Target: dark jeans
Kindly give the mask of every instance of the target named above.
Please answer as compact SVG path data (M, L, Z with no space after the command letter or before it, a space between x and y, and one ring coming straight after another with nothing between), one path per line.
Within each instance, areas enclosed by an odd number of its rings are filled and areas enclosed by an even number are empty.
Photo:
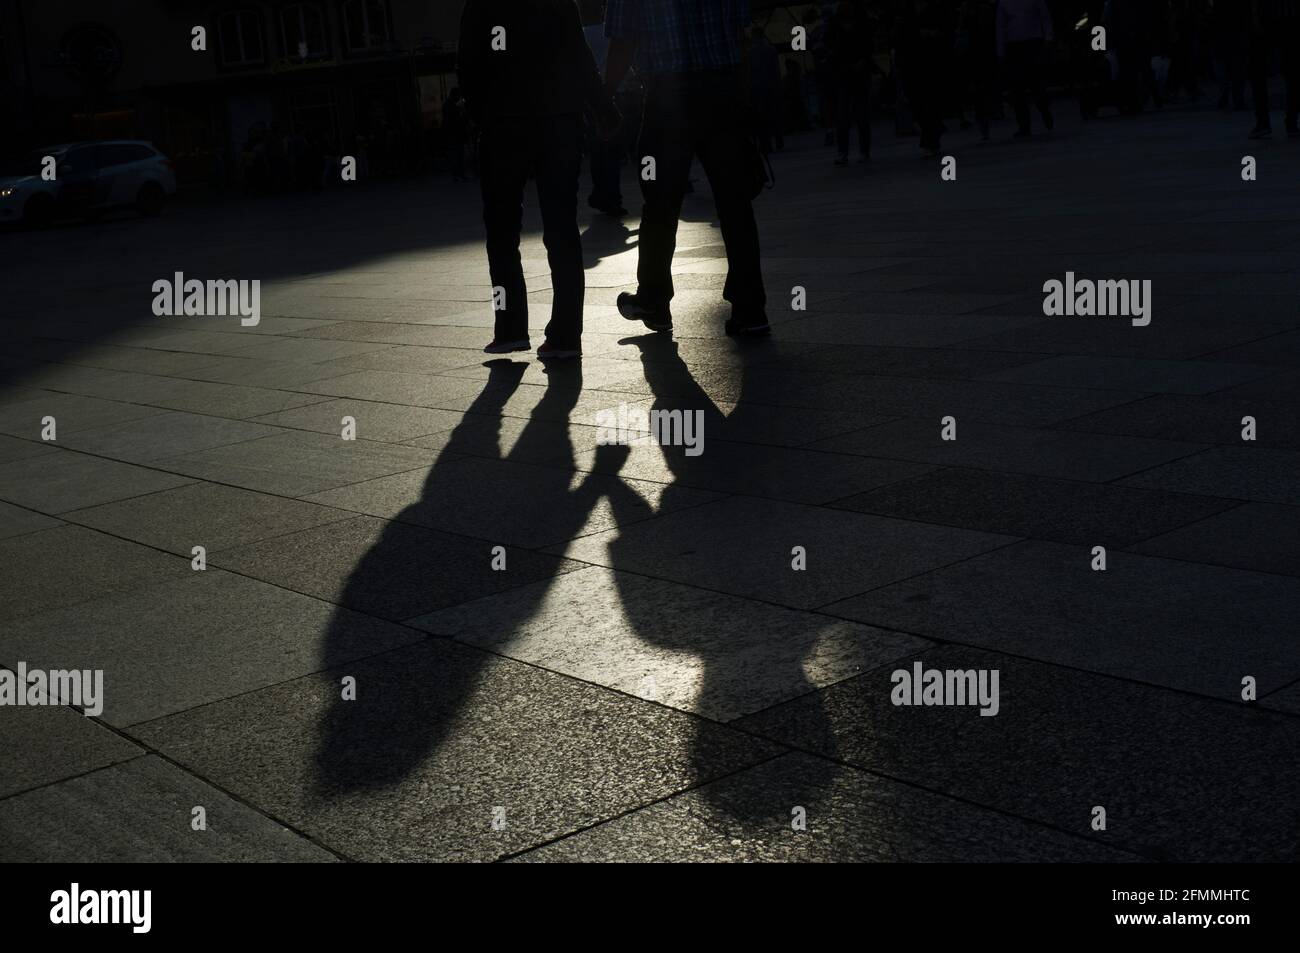
M1029 132L1031 125L1031 115L1029 105L1031 99L1046 123L1050 112L1043 80L1043 65L1045 50L1043 41L1037 39L1009 42L1005 46L1005 61L1007 77L1019 131Z
M755 148L747 137L748 115L740 90L739 74L732 71L701 71L689 73L652 76L647 93L636 163L644 204L639 236L638 294L653 304L668 304L674 293L671 272L679 217L693 156L698 156L712 188L728 259L728 273L722 297L737 309L762 310L766 301L760 266L759 239L752 206L752 156ZM644 156L656 159L656 177L648 182L642 173Z
M842 157L847 157L850 150L850 139L853 126L857 126L859 155L869 157L871 148L870 107L871 73L850 74L839 77L836 86L836 142L838 154Z
M530 171L535 176L543 226L543 238L552 275L553 299L551 319L545 330L546 339L563 348L578 347L582 331L585 282L582 250L577 219L577 198L582 151L583 120L580 115L490 122L484 125L480 147L480 175L492 286L505 290L505 307L496 312L495 337L502 342L528 338L528 300L519 249L524 193Z
M1254 108L1258 125L1267 126L1271 125L1268 80L1271 55L1274 49L1279 51L1280 66L1285 82L1285 120L1288 128L1294 126L1300 113L1300 26L1288 20L1276 20L1266 23L1264 33L1251 36L1248 62Z

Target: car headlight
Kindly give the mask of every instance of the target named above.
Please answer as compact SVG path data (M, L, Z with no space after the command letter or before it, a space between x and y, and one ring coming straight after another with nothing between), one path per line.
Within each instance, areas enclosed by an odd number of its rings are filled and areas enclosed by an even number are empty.
M9 197L15 193L16 189L12 187L7 187L3 188L0 188L0 198L5 198Z

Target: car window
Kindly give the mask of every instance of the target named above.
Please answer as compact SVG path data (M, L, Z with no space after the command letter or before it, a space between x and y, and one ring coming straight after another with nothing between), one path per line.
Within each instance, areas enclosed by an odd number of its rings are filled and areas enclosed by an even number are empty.
M143 146L126 144L109 144L100 147L99 164L100 168L107 168L133 162L148 157L150 150Z
M81 173L94 172L96 167L96 146L83 146L70 149L58 160L57 168L60 173L71 172Z

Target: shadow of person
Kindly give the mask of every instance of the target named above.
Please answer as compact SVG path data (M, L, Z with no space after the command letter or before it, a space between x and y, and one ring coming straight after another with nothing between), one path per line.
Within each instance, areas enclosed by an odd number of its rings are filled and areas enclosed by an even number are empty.
M582 245L587 268L589 269L606 259L611 258L635 249L639 230L630 229L623 220L604 215L599 215L592 218L581 236Z
M522 586L529 597L519 602L518 619L524 622L538 607L562 561L510 546L510 539L476 543L433 529L450 518L483 523L482 540L504 526L518 540L544 533L557 542L578 535L599 498L573 469L573 450L566 424L583 388L580 360L547 369L546 386L508 454L502 455L502 438L511 421L501 415L518 395L526 362L489 361L489 378L450 435L425 477L419 497L388 522L349 575L324 638L324 667L368 672L359 678L355 700L344 700L341 690L320 718L314 761L313 795L326 801L354 792L384 790L398 785L443 746L456 723L464 717L491 655L479 651L391 652L357 662L357 628L370 623L356 608L381 606L363 611L398 621L494 592ZM491 545L505 543L507 566L533 565L532 575L491 570ZM437 590L439 576L456 571L461 585L454 591ZM518 489L510 499L479 483L487 478ZM466 552L474 567L450 566L448 560ZM542 466L527 462L544 452L554 465ZM474 774L472 763L455 766L467 776ZM384 611L385 597L391 597L398 609ZM436 547L454 544L453 556Z
M620 535L608 544L609 560L628 627L641 641L682 659L681 668L695 670L687 685L653 687L638 694L653 696L665 688L676 697L654 699L689 708L705 719L726 723L784 701L807 696L799 721L811 748L828 757L800 776L810 804L829 788L840 771L831 760L838 749L822 696L807 671L818 641L805 627L829 630L839 623L766 605L754 607L753 620L736 620L736 600L647 579L633 567L645 566L636 536ZM639 348L645 377L654 395L652 411L700 411L712 431L696 456L688 455L686 446L668 445L598 449L596 468L624 469L628 455L639 453L661 454L673 487L731 488L736 492L762 484L762 475L751 472L764 458L726 440L732 431L751 429L756 421L743 419L763 409L746 402L747 369L767 355L760 341L738 344L736 372L741 376L737 405L725 416L693 376L670 335L646 334L622 340ZM724 786L706 784L699 793L722 818L765 829L774 824L789 825L791 804L767 804L762 797L733 798ZM718 775L717 732L696 731L691 750L692 773L700 783ZM620 527L633 525L638 496L621 481L608 496L615 520ZM754 554L735 547L728 569L741 578ZM772 545L789 552L790 542L773 538Z

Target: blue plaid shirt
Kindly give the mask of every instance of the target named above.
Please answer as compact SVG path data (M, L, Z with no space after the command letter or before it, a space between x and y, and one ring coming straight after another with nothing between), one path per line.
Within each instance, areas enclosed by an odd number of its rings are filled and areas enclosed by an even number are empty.
M636 66L643 75L718 69L735 66L742 61L741 31L749 26L751 19L749 0L607 0L605 34L611 38L637 39L638 43Z

